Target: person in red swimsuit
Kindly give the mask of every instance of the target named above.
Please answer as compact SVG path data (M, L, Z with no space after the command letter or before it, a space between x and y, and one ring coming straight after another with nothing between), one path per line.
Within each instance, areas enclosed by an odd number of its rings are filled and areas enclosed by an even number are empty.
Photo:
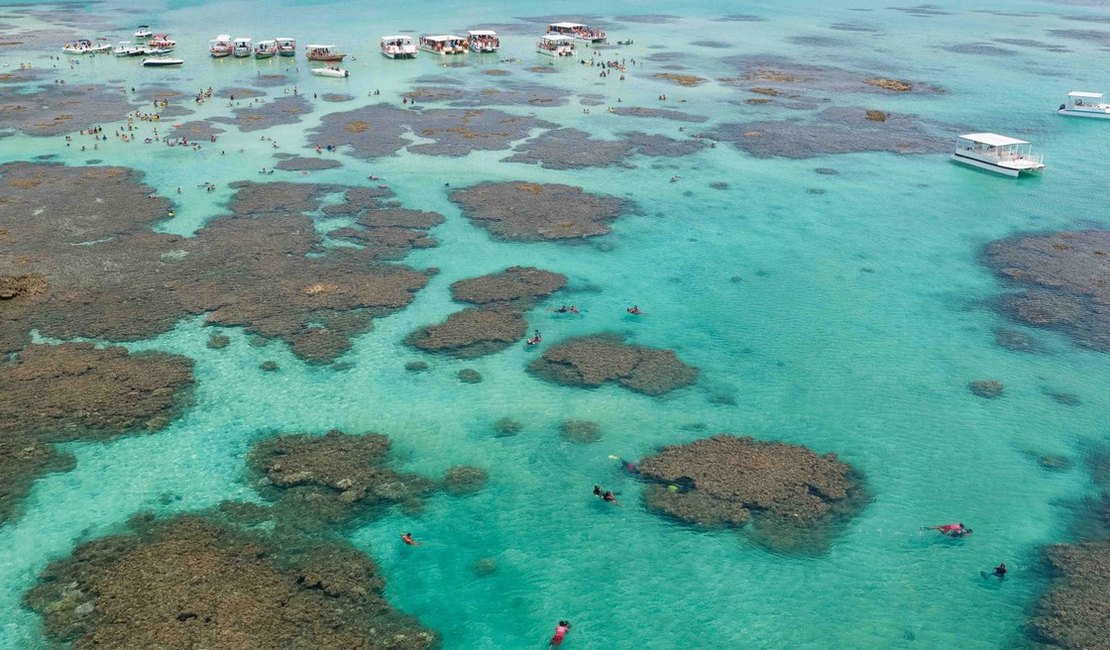
M571 626L569 622L564 620L560 620L555 628L555 632L551 640L550 639L548 650L561 647L563 641Z
M415 541L412 536L411 532L406 532L401 535L401 538L406 545L414 546L418 546L421 544Z

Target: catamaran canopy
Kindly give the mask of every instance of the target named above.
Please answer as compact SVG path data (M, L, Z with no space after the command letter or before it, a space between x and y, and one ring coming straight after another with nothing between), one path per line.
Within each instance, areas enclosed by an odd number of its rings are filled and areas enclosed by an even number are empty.
M380 37L382 41L407 40L411 40L411 36L407 35L388 35Z
M467 33L472 36L496 36L496 32L491 30L471 30Z
M1103 93L1082 92L1078 91L1073 91L1068 94L1068 97L1076 98L1091 99L1100 99L1104 96Z
M573 37L562 35L543 35L540 40L557 43L573 43L574 40Z
M992 147L998 147L1016 145L1029 144L1029 142L992 133L975 133L973 134L967 134L959 136L960 139L966 140L980 144L983 144Z
M458 36L452 35L428 35L423 37L425 40L432 41L443 41L458 40L462 40L462 38Z
M579 28L585 28L587 25L577 23L565 22L558 23L554 23L550 25L552 27L568 29Z

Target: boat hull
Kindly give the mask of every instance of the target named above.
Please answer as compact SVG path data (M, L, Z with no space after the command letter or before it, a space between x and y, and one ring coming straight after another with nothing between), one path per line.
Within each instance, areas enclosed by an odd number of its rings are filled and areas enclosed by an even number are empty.
M1062 109L1056 112L1061 115L1077 117L1081 117L1099 119L1110 119L1110 113L1106 112L1086 111L1081 111L1070 109Z
M1010 177L1017 177L1022 174L1040 174L1044 168L1036 169L1019 169L1005 166L961 155L957 153L953 153L951 159L956 162L988 171L998 174Z
M318 69L314 69L311 71L313 75L334 78L345 78L349 77L349 71L342 70Z
M311 61L328 62L341 62L347 55L345 54L337 54L333 55L308 55L307 59Z
M227 57L231 55L231 51L210 51L210 56L214 58L223 58Z
M574 51L556 51L548 50L541 48L537 48L537 52L543 55L555 58L570 57L576 56Z
M294 57L296 53L295 50L288 50L286 51L280 51L279 50L278 55L284 57Z
M400 59L414 59L417 53L413 52L389 52L382 49L381 54L388 58L397 60Z
M276 53L269 52L271 53L261 53L257 52L254 54L254 58L259 59L268 59L274 57Z

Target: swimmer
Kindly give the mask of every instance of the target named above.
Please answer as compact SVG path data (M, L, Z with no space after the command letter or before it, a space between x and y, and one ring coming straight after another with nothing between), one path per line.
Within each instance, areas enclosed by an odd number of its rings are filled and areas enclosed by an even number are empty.
M626 308L626 312L633 315L639 315L642 313L637 304L632 306L633 307Z
M1004 562L998 566L994 568L993 575L1000 580L1004 580L1008 570Z
M578 314L580 313L576 306L572 305L569 308L569 312L573 314Z
M593 494L598 497L602 497L603 493L602 488L598 485L595 484L593 488Z
M539 331L535 329L533 337L532 337L527 340L527 345L534 345L539 343L542 339Z
M954 524L950 524L926 527L931 530L937 530L943 535L953 537L961 537L969 535L973 532L971 529L966 527L961 523L956 523Z
M615 504L619 504L619 503L612 491L605 491L601 498L606 502L610 502Z
M548 650L561 647L563 641L571 626L569 622L564 620L560 620L557 625L553 636L549 643Z
M569 311L566 305L562 305L561 307L556 310L554 310L558 313L566 313Z
M413 537L411 532L406 532L401 535L401 539L406 545L413 546L419 546L421 543L414 541Z

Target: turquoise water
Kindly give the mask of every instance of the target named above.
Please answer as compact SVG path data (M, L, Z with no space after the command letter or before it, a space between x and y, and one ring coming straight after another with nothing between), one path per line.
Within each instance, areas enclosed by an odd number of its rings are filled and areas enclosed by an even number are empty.
M0 528L0 647L42 648L39 620L18 603L40 569L83 540L116 531L136 510L192 511L229 499L258 499L243 475L243 459L253 441L282 431L377 431L393 437L405 468L436 475L451 464L476 464L491 470L488 489L470 498L435 497L419 519L393 514L353 533L352 540L382 564L392 602L443 633L447 649L542 647L557 618L574 622L566 648L746 647L997 648L1019 643L1026 609L1043 586L1032 574L1037 546L1065 538L1066 514L1057 504L1090 489L1082 470L1053 475L1038 468L1035 454L1079 455L1084 444L1107 440L1100 423L1110 416L1109 359L1049 332L1031 332L1046 352L1017 354L994 345L992 328L1010 325L985 303L1003 288L976 258L983 244L1012 233L1108 223L1099 198L1110 190L1110 175L1090 173L1110 152L1107 124L1056 117L1053 110L1068 90L1105 90L1105 50L1046 32L1090 27L1058 18L1096 10L1037 2L999 2L976 7L1028 14L1002 17L939 1L948 15L922 17L856 2L677 4L652 1L605 5L611 40L634 39L621 58L682 51L684 72L716 79L737 73L719 60L735 54L771 54L940 85L945 95L821 94L841 104L916 114L934 122L1025 137L1047 156L1045 177L1015 182L951 165L945 155L848 154L803 160L756 159L726 144L681 158L633 158L634 167L557 171L499 161L506 152L481 152L460 159L404 154L368 162L340 155L345 167L307 176L280 172L265 179L359 184L369 174L383 175L405 206L442 212L448 220L432 232L440 246L411 253L405 263L442 269L409 306L357 339L346 370L304 365L279 341L257 349L236 329L227 350L209 350L202 319L185 320L165 335L128 347L172 351L196 359L196 403L187 415L160 433L103 444L72 444L78 467L37 481L21 518ZM181 70L147 70L109 57L60 63L66 81L131 86L160 80L186 91L248 84L258 72L284 72L288 61L210 61L204 49L216 32L338 43L354 55L349 80L322 79L292 71L301 93L349 92L357 101L316 106L301 123L241 134L226 125L218 145L195 151L110 141L84 154L55 137L0 139L1 162L49 153L74 166L93 158L146 171L146 181L177 202L177 216L160 227L188 235L224 209L231 180L259 180L255 170L273 165L270 136L288 153L299 151L322 114L354 108L375 87L391 102L423 75L449 75L476 89L500 83L480 62L444 69L431 57L392 63L376 54L378 35L391 32L455 30L540 13L594 13L598 4L576 1L547 6L485 2L360 7L339 2L169 2L122 14L117 41L145 21L177 38ZM718 430L788 441L836 453L865 472L874 500L823 557L774 555L733 532L697 532L659 519L639 507L637 482L621 475L607 456L640 457L659 445L688 441ZM698 384L659 400L608 387L588 392L541 383L522 371L535 352L518 347L468 362L418 355L400 345L406 334L453 311L450 282L523 263L565 273L576 292L552 301L578 304L585 316L572 321L537 308L528 319L550 341L597 331L625 332L637 343L667 347L703 371ZM625 82L564 61L556 74L532 75L534 36L503 36L510 78L606 96L606 105L655 106L664 92L671 107L712 118L705 126L609 115L601 105L585 115L577 101L553 108L505 107L605 137L630 129L678 135L729 122L809 116L807 112L743 105L748 94L715 82L688 90L649 78L660 63L634 68ZM643 212L616 222L608 253L590 245L496 243L461 217L442 187L509 179L568 183L633 199ZM940 46L1020 37L1069 45L1070 54L1005 45L1011 56L956 55ZM587 447L563 443L557 425L567 418L595 420L603 440ZM919 531L920 525L964 520L977 534L958 545ZM984 377L1005 382L1005 397L990 401L971 396L965 384ZM641 13L682 14L671 24L620 23L609 16ZM1004 560L1013 570L1005 585L983 584L977 572ZM618 491L624 507L610 509L588 495L594 482ZM504 416L526 424L516 438L494 438L491 424ZM178 122L226 114L226 102L214 99ZM0 62L51 65L43 56L3 50ZM844 41L835 47L797 45L794 36L823 36ZM471 566L485 556L497 559L496 575L476 578ZM417 554L396 544L401 529L425 541ZM465 366L483 373L482 384L462 385L454 375ZM1075 392L1081 406L1059 405L1045 391ZM844 22L874 25L879 33L830 30ZM728 50L683 45L695 39L733 42ZM716 22L726 14L757 14L764 22ZM432 371L411 375L402 364L427 359ZM646 311L635 320L621 309L632 302ZM280 363L277 374L257 370L264 359ZM205 180L221 185L214 194L196 188Z

